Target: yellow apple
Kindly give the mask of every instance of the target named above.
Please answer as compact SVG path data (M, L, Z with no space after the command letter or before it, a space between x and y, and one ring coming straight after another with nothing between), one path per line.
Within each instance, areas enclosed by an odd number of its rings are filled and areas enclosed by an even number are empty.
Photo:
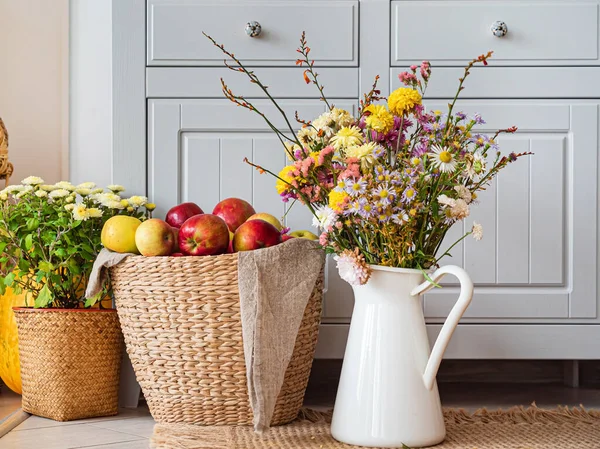
M175 235L172 228L167 222L157 218L153 218L142 223L137 229L135 235L135 243L140 253L144 256L150 257L155 256L165 256L169 255L174 251L175 243Z
M297 238L302 238L310 240L318 240L319 238L318 236L311 232L306 230L297 230L299 231L294 231L289 233L289 235L294 237Z
M139 254L135 239L136 230L143 223L137 218L124 215L117 215L107 220L103 227L101 234L101 242L107 249L121 253L132 253Z
M274 216L270 214L266 213L258 213L249 217L247 221L256 220L262 220L267 222L271 224L276 227L280 232L283 228L281 221Z

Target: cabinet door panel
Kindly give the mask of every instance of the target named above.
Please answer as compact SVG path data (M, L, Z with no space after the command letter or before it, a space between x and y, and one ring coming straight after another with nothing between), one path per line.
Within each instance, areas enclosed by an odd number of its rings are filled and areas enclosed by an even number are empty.
M226 197L239 197L251 202L257 211L269 213L282 218L286 213L285 224L295 230L310 230L316 233L316 229L312 227L312 215L307 208L299 204L283 203L275 190L275 180L268 174L261 174L244 162L245 158L275 173L287 164L285 152L279 140L269 127L256 115L237 107L226 100L166 100L149 100L149 124L148 190L150 199L159 205L154 215L161 218L170 206L186 201L198 202L204 211L210 213L215 204ZM324 315L333 319L347 319L351 314L353 303L352 291L348 284L340 279L334 261L327 259ZM300 117L311 119L325 111L324 104L317 100L281 100L280 104L292 120L296 109ZM267 101L255 100L255 105L273 119L273 123L283 131L287 125ZM354 113L356 102L351 100L338 100L335 104Z
M598 108L597 103L464 101L459 108L470 114L480 112L489 122L482 131L492 131L515 124L521 125L518 134L502 136L499 141L502 154L530 151L534 154L508 166L479 197L480 204L474 205L468 218L450 230L441 248L447 248L477 222L484 226L484 239L478 242L469 237L454 247L451 258L445 258L442 264L462 265L470 274L476 286L474 299L465 316L467 322L498 319L539 321L560 319L597 318L597 218L597 196ZM441 290L433 291L425 297L425 314L432 321L441 321L449 312L457 296L456 280L448 279ZM426 106L432 109L444 109L445 103L431 101ZM552 123L540 119L553 115Z

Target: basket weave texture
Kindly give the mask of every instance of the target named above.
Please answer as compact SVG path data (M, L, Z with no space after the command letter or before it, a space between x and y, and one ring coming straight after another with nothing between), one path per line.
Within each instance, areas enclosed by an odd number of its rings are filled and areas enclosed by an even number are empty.
M19 309L14 309L18 329L22 384L22 409L28 413L60 421L116 415L118 411L119 376L123 343L117 315L115 310Z
M111 281L128 353L152 415L158 423L184 423L206 425L252 425L253 416L249 400L243 344L238 285L238 259L236 253L217 256L193 257L151 257L131 256L111 269ZM293 355L286 371L282 388L276 403L271 426L286 424L296 418L302 405L315 351L322 308L323 272L321 273L306 307L296 340Z

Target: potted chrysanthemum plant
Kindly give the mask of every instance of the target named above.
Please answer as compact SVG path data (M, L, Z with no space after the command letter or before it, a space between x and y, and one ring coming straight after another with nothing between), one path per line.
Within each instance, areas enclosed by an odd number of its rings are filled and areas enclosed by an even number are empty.
M0 294L10 288L11 294L22 295L24 304L13 309L17 327L24 411L61 421L116 414L118 405L118 385L122 346L122 337L116 312L110 301L110 283L106 283L103 291L91 299L86 300L84 294L94 261L101 249L101 229L109 218L118 214L125 214L143 219L149 216L154 206L141 196L121 197L123 187L116 185L103 189L90 182L74 185L65 181L48 186L40 177L30 176L17 185L10 185L0 192ZM7 321L3 326L12 326L12 316L5 314ZM0 301L9 303L4 296Z
M260 115L281 141L290 161L278 174L247 160L252 166L275 177L277 190L283 201L300 202L312 212L315 226L320 229L320 244L329 253L334 254L341 277L351 284L354 290L355 304L332 424L333 437L347 443L376 447L429 446L444 440L445 430L435 378L443 353L460 318L471 301L473 285L465 271L460 267L440 265L440 260L449 254L456 243L442 249L448 229L468 217L479 192L485 189L499 172L525 154L503 153L498 149L497 137L501 133L514 133L515 127L500 130L491 136L479 133L476 128L484 122L480 116L455 111L456 102L472 67L477 64L487 65L492 52L479 56L467 65L456 94L445 111L426 111L422 99L431 76L431 65L425 61L398 76L404 86L393 91L388 98L382 98L376 82L358 106L356 115L336 107L326 98L303 33L298 51L304 81L317 87L327 112L312 120L304 120L297 116L295 127L255 73L211 37L207 36L228 58L225 63L231 70L245 75L272 101L283 116L288 129L279 129L251 99L235 94L221 79L224 96L237 105ZM462 284L459 300L451 311L429 358L429 347L419 296L446 274L454 274ZM475 222L459 241L471 235L477 240L482 239L483 227Z

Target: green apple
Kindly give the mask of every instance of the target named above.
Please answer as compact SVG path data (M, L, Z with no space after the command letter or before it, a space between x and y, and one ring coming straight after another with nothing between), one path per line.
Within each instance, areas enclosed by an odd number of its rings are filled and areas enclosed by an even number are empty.
M319 238L318 236L311 232L306 230L297 230L299 231L294 231L289 233L289 235L294 237L297 238L302 238L310 240L318 240Z
M262 220L267 222L271 224L276 227L280 232L283 228L281 221L274 216L270 214L266 213L257 213L250 216L247 220L247 221L256 220Z

